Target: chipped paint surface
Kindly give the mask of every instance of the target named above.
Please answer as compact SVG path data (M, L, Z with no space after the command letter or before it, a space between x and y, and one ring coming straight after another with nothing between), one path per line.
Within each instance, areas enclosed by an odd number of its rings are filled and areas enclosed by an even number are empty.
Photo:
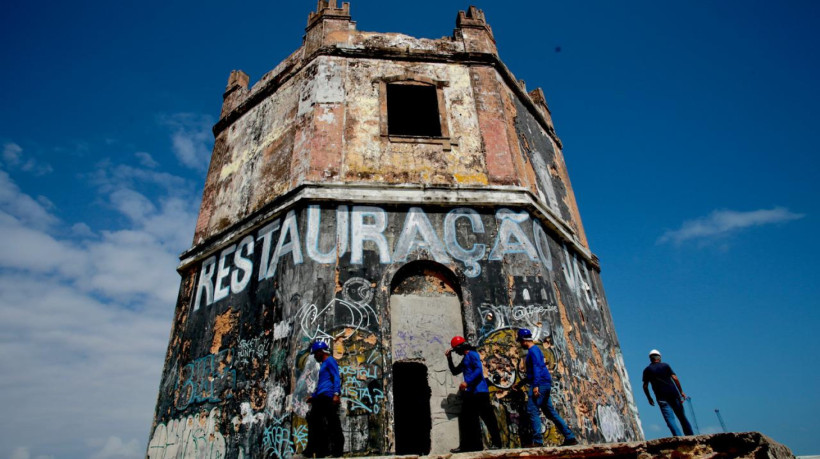
M196 244L226 229L232 222L254 213L277 196L308 182L352 183L416 183L431 186L458 187L468 185L517 185L545 195L544 201L581 236L578 240L586 244L572 193L554 192L552 188L571 191L562 158L550 159L546 151L522 160L519 139L522 135L548 138L553 133L533 101L516 85L508 85L506 67L494 65L495 52L487 53L488 62L461 62L467 38L417 39L399 34L380 34L351 30L344 36L356 50L355 54L336 56L340 49L334 46L327 50L330 55L295 53L250 89L232 91L231 110L223 110L223 118L217 126L217 143L207 181L195 237ZM450 134L443 139L420 139L400 142L387 136L381 127L384 120L381 80L411 80L419 78L441 82L441 112ZM561 207L572 209L572 213L557 211L562 196ZM539 148L547 150L547 142L542 139ZM526 135L518 126L527 123ZM410 61L401 56L414 56Z
M443 353L453 335L465 335L482 356L505 446L517 448L541 434L547 444L561 443L560 433L544 419L544 432L530 432L524 395L512 387L523 378L523 351L513 342L517 328L531 328L554 376L553 403L578 436L590 443L642 439L641 427L596 262L587 245L562 153L542 91L527 92L498 59L491 30L475 7L459 14L454 36L434 39L356 31L348 6L319 1L319 11L311 15L303 46L249 89L247 74L231 72L192 246L179 269L182 280L148 451L150 457L290 457L306 447L306 398L315 387L318 367L307 351L312 340L327 341L340 365L343 382L341 415L347 455L395 453L404 420L395 408L407 399L392 379L396 363L424 369L430 392L430 426L420 422L413 434L430 437L434 450L449 450L454 416L459 412L458 381L447 370ZM422 85L435 91L441 136L398 136L388 133L386 88L390 84ZM179 448L192 437L199 449ZM195 436L208 434L208 444Z
M248 418L242 410L243 402L267 416L239 434L248 454L265 431L253 431L275 421L292 436L282 451L300 452L295 430L303 426L308 407L303 401L315 385L316 369L306 350L314 339L329 341L345 375L344 425L351 438L348 453L383 453L391 450L392 405L389 397L393 386L389 368L407 359L426 365L432 394L449 403L457 380L441 372L443 355L449 337L460 333L476 344L484 360L506 446L518 446L530 442L522 394L511 387L523 378L522 351L513 341L516 328L530 328L544 350L554 376L553 402L573 429L587 441L621 441L642 437L616 339L597 270L572 253L527 211L511 208L395 205L378 207L323 204L298 205L238 236L238 242L184 269L185 285L194 285L194 291L180 300L177 323L164 378L176 380L176 385L163 384L158 407L159 422L219 406L224 424ZM454 300L466 328L451 325L439 328L410 327L406 308L397 331L391 294L409 295L436 304ZM557 444L562 440L551 424L545 422L544 441ZM413 281L412 273L424 274L425 283ZM228 290L227 296L217 298L219 289ZM432 429L433 438L445 438Z

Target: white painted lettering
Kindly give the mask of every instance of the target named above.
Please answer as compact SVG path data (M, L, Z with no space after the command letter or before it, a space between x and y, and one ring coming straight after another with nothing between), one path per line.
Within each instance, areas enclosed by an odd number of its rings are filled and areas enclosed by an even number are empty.
M337 207L336 213L337 243L338 256L341 256L346 253L348 249L349 231L349 215L348 206L344 205L341 205Z
M235 252L236 248L235 244L224 249L220 254L218 268L215 285L214 301L218 301L228 296L230 292L230 284L223 286L223 281L230 276L230 267L226 265L226 261L229 255Z
M197 287L196 296L193 309L196 310L199 308L203 290L205 293L205 306L210 306L213 302L213 292L214 288L212 278L215 268L216 257L212 256L205 260L200 267L200 275Z
M393 256L394 262L402 262L406 261L409 254L418 249L425 249L429 251L437 262L444 264L449 264L451 260L423 210L417 207L413 207L408 210L403 228L396 244Z
M257 241L262 240L263 244L262 251L260 258L258 280L260 281L270 277L267 275L272 243L272 233L280 229L280 220L277 219L272 222L261 229L258 234Z
M248 235L239 243L234 258L234 265L236 269L233 272L231 278L231 289L233 293L238 293L244 290L247 286L251 278L253 267L252 259L250 258L253 254L254 250L254 239L252 235ZM243 251L248 258L242 256Z
M323 236L321 205L309 205L303 212L306 217L304 241L300 236L299 223L296 210L289 210L284 217L273 220L255 234L247 235L237 244L226 247L216 256L212 256L201 263L192 309L206 306L247 289L255 270L259 282L276 276L280 260L290 254L294 266L304 262L303 249L312 261L321 264L333 264L349 249L351 265L364 264L364 249L376 251L380 263L405 262L411 257L428 256L441 264L451 264L455 259L463 264L465 277L476 278L483 272L483 261L502 261L506 255L524 254L532 261L540 264L551 272L560 265L568 287L581 306L601 307L591 282L594 278L583 259L563 245L554 261L550 249L551 239L540 221L531 220L532 235L525 233L522 224L532 219L527 211L516 212L507 208L499 209L495 215L496 227L486 229L479 211L465 207L452 209L444 216L442 228L435 227L422 207L412 207L407 210L393 249L389 246L386 232L389 225L393 234L398 221L389 222L389 218L398 219L400 214L390 214L380 207L339 205L336 209L335 238ZM496 234L490 251L487 239L488 234ZM259 264L254 263L255 255L259 257ZM325 224L328 231L332 225Z
M307 254L313 260L319 263L334 263L336 259L347 251L348 237L348 213L347 206L338 206L336 213L336 239L333 248L327 252L321 252L318 246L319 244L321 225L321 208L317 205L309 205L308 210L307 232L305 243Z
M486 252L486 244L474 243L468 251L458 242L456 221L460 218L466 218L470 223L472 232L476 234L480 234L484 233L484 227L479 214L474 209L468 208L458 208L447 213L444 222L444 242L448 251L452 257L464 263L465 267L465 275L469 277L477 277L481 272L481 267L477 261L482 260Z
M538 261L538 253L532 243L523 231L520 224L529 219L528 212L522 212L517 214L508 209L504 208L496 211L496 218L500 223L500 225L494 246L489 256L489 260L496 261L502 260L504 255L508 254L525 253L532 261ZM511 241L514 237L515 242Z
M303 260L297 222L294 210L290 210L287 214L282 224L282 229L275 249L266 273L265 279L270 278L274 276L278 265L279 259L289 253L292 254L294 264L301 264Z
M351 213L351 264L363 264L363 257L364 241L370 241L374 243L379 252L380 263L386 264L391 262L390 257L390 252L387 241L383 233L387 227L387 220L385 211L381 208L369 206L353 206Z
M596 303L592 297L590 292L591 288L589 285L589 275L585 263L581 261L583 267L586 274L586 280L581 272L576 254L571 255L564 244L563 250L565 262L563 269L564 277L570 289L574 294L580 306L591 306Z
M539 222L533 219L533 233L536 247L539 258L543 266L551 272L553 269L553 264L547 236L543 228Z

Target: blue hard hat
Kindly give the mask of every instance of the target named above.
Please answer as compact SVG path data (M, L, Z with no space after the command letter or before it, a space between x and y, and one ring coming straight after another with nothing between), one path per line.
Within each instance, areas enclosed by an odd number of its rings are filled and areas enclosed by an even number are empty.
M526 340L532 340L532 333L529 329L523 328L522 328L518 330L517 335L517 340L521 341Z
M311 345L310 354L314 354L320 351L324 352L329 353L329 348L328 344L322 341L316 341Z

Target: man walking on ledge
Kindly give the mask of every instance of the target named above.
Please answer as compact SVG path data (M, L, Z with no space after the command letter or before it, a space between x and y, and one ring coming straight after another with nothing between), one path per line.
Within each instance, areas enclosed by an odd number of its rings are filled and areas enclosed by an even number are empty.
M552 379L549 371L546 366L545 359L539 347L534 344L531 331L523 328L518 330L517 340L522 347L528 350L526 358L526 382L529 386L528 393L528 412L533 432L532 443L536 446L543 446L543 437L541 433L542 424L539 411L543 412L548 419L553 422L560 433L565 437L561 446L577 445L578 441L573 433L557 412L551 402L550 395Z
M658 350L654 349L649 352L650 364L643 370L643 389L650 405L654 406L654 402L648 390L648 385L651 384L663 416L673 436L682 436L681 432L675 420L676 415L686 435L693 435L693 430L685 414L682 402L687 398L682 389L679 379L669 365L661 362L661 355Z

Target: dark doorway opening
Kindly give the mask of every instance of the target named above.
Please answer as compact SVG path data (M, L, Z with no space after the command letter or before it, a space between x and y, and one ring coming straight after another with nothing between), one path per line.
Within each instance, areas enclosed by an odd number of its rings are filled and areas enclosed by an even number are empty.
M418 362L398 362L393 364L394 433L395 439L395 451L397 455L404 454L427 455L431 449L431 432L432 428L430 407L431 391L428 381L427 367L423 364Z

